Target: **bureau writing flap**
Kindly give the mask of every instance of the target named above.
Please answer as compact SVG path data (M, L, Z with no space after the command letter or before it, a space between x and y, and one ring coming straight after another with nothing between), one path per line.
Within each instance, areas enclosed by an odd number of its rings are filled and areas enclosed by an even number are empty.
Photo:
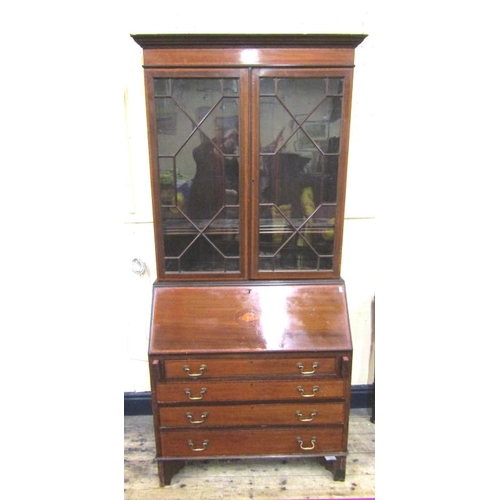
M154 291L150 352L198 352L220 351L248 352L256 350L277 351L294 351L351 350L352 348L344 286L340 284L316 284L310 285L190 286L169 287L157 286Z

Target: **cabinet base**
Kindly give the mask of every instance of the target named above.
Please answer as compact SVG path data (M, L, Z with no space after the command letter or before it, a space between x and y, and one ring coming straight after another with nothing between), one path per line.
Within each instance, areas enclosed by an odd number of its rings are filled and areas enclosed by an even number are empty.
M160 487L171 485L172 478L188 463L184 460L157 460ZM346 458L345 454L340 456L317 457L318 461L330 472L332 473L334 481L344 481L346 474Z
M157 462L158 466L158 470L160 486L170 485L173 477L176 474L185 466L186 462L184 461L167 461L163 460Z
M344 481L346 473L346 456L336 456L331 458L321 457L318 459L325 468L332 473L334 481Z

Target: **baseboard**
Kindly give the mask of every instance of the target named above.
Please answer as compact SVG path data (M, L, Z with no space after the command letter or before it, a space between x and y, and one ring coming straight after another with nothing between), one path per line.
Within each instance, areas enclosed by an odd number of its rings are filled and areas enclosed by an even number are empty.
M375 396L374 391L374 387L373 383L368 385L357 385L351 386L351 408L366 408L372 410L374 406L374 400Z
M141 415L152 415L151 402L151 392L126 392L124 395L124 416ZM355 385L351 387L351 408L367 408L372 409L374 405L374 385Z
M151 392L125 392L124 397L124 416L141 415L152 415L151 396Z

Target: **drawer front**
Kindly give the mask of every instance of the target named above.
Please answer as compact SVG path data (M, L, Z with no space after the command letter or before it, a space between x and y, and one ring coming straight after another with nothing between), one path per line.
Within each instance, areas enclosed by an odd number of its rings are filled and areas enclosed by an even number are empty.
M328 454L345 451L342 447L343 427L315 427L304 427L249 429L227 429L223 430L209 429L161 431L162 456L170 458L182 458L187 459L220 456L231 457L246 455L307 455Z
M345 381L320 378L315 379L287 381L273 380L231 381L199 381L177 382L159 382L156 387L157 403L222 402L253 401L281 401L292 400L296 401L330 399L345 399L347 390Z
M166 379L201 379L216 378L251 377L271 375L276 375L305 377L317 375L330 376L338 375L339 369L339 362L337 358L331 357L305 357L271 359L267 358L261 359L214 359L208 358L176 360L164 360L165 375Z
M159 414L160 426L165 427L188 428L228 427L274 425L286 425L291 426L315 424L343 424L345 416L345 403L321 403L317 404L297 402L298 403L272 404L236 405L212 406L207 405L172 407L159 407Z

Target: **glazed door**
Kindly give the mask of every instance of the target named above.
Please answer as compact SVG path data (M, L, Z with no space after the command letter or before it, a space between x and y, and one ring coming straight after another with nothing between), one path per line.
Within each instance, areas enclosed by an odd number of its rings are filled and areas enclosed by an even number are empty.
M159 69L147 71L150 148L152 170L158 277L160 281L318 279L339 277L347 155L352 72L350 68L293 69L289 68L216 69Z
M149 126L152 167L158 274L160 280L240 279L248 275L248 262L245 256L248 234L244 221L248 218L246 207L247 178L249 169L247 164L248 110L248 70L205 70L201 72L186 70L156 70L147 72Z
M255 69L252 76L253 123L252 160L254 167L254 197L252 239L252 277L258 279L303 278L331 278L340 276L340 259L348 138L351 84L351 69Z

